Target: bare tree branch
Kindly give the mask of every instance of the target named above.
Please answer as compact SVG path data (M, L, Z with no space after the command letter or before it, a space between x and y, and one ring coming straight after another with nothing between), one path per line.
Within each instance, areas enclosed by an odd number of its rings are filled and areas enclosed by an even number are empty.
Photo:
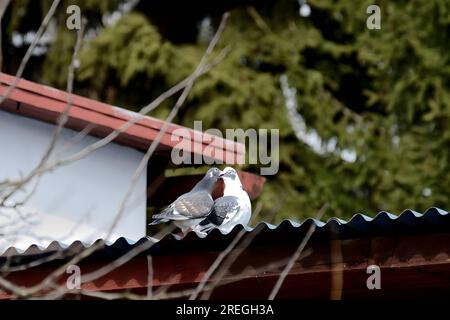
M4 0L0 1L0 72L1 72L3 64L3 55L2 36L2 23L1 23L5 12L10 2L10 0Z
M285 268L278 279L267 300L274 300L286 278L293 266L300 256L305 247L309 240L315 230L316 226L313 222L309 228L305 236L295 252L292 256ZM326 202L319 211L316 217L319 221L329 206Z
M0 206L4 206L6 201L17 191L23 186L33 179L38 174L36 174L47 162L50 158L56 146L57 142L68 119L70 110L73 105L73 87L75 70L78 64L78 56L81 46L86 23L84 19L82 25L78 31L70 65L69 64L67 79L67 87L68 99L63 112L58 119L56 127L49 144L38 164L36 168L29 174L18 184L14 187L1 199ZM31 192L28 198L33 194Z
M218 273L217 280L215 281L216 285L223 276L228 271L232 264L237 258L249 245L254 238L260 232L255 232L255 230L249 235L245 238L244 243L239 249L235 250L231 256L227 259L224 259L230 254L232 250L241 239L246 233L246 229L242 229L236 236L234 240L230 244L219 256L214 262L205 275L200 283L197 287L195 292L190 296L189 300L195 300L204 288L207 282L212 275L222 263L222 266ZM258 205L253 215L252 220L254 221L259 214L262 206ZM208 292L211 293L212 289Z
M150 299L152 298L153 294L153 276L154 278L153 271L153 263L151 255L147 256L147 260L148 268L147 266L148 271L147 284L147 298Z
M277 269L285 266L289 259L283 259L278 261L268 264L260 268L245 268L242 272L232 279L221 279L220 283L215 283L212 285L207 284L204 288L203 292L207 292L217 287L238 282L242 280L238 275L245 275L248 277L256 276L262 273ZM139 295L128 292L106 292L90 291L81 289L74 292L86 296L109 300L121 299L140 300L148 300L147 295ZM169 299L178 299L192 295L196 290L196 288L191 288L183 290L171 292L167 292L155 293L153 296L153 300ZM299 259L302 259L311 254L311 250L306 250L301 255ZM42 298L47 300L47 296Z
M224 28L229 15L225 13L222 18L222 20L216 33L194 72L195 76L187 85L182 92L178 100L166 119L155 140L151 144L147 152L142 159L137 168L132 178L127 191L121 203L117 214L107 234L106 239L108 239L110 235L114 230L118 222L125 211L127 202L131 195L142 173L147 166L148 162L159 144L163 136L169 127L170 124L173 120L184 103L192 88L195 80L203 71L209 57L219 40Z
M49 10L43 20L32 42L28 48L27 51L20 64L14 80L11 86L9 87L4 96L0 96L0 104L4 102L4 101L8 99L12 92L16 87L19 81L34 50L40 39L45 31L57 8L61 0L54 0Z
M288 263L289 259L282 259L275 262L270 263L259 268L255 268L249 267L245 268L240 274L231 279L222 279L224 278L215 279L215 281L210 284L206 285L203 292L208 292L218 287L232 283L238 282L242 280L239 275L245 275L246 277L250 277L260 275L258 274L269 272L269 271L283 267ZM185 297L190 295L197 289L193 288L195 289L190 289L161 294L159 295L154 295L154 299L176 299ZM312 251L310 250L306 250L300 255L299 260L310 255Z
M29 181L34 177L53 170L59 167L67 165L82 159L91 153L107 145L115 139L122 133L126 131L141 119L140 115L145 115L153 110L166 100L171 97L179 91L185 88L191 81L195 81L198 77L208 72L216 65L221 62L229 51L229 47L226 47L209 63L202 69L199 75L192 74L163 93L154 100L148 105L143 108L130 120L114 131L109 134L105 137L72 155L66 158L57 160L34 170L26 177L13 181L2 181L0 185L3 189L24 185L24 180ZM80 134L77 139L80 139L87 134L96 126L88 125Z
M233 249L241 239L246 233L246 229L242 229L235 237L225 250L220 253L218 257L210 267L197 287L191 295L189 299L190 300L195 300L197 297L205 287L207 282L216 270L227 256Z
M344 271L342 260L342 254L341 241L331 240L330 243L331 244L330 251L330 255L332 268L331 273L331 277L330 300L341 300L342 296L343 282L343 269Z
M182 93L176 103L166 120L157 137L152 143L139 165L134 174L128 189L122 201L117 214L107 233L105 240L109 238L126 207L127 201L133 190L139 176L146 166L148 161L152 155L160 141L164 133L169 127L168 123L172 121L176 115L179 109L183 104L193 86L194 81L202 74L206 72L205 70L208 66L207 62L218 41L225 26L228 14L224 14L222 21L214 37L211 41L206 51L199 64L195 70L192 76L188 77L187 82ZM74 257L68 262L61 266L51 273L41 282L33 287L25 288L18 287L4 278L0 278L0 286L12 292L18 296L27 297L42 291L48 288L56 286L58 292L55 294L64 294L66 290L57 286L56 281L65 271L68 265L75 264L87 257L105 245L100 242L94 244ZM136 253L133 250L128 253L112 267L125 263L129 259ZM107 271L106 268L97 270L94 275L83 277L86 282L93 277L98 276Z

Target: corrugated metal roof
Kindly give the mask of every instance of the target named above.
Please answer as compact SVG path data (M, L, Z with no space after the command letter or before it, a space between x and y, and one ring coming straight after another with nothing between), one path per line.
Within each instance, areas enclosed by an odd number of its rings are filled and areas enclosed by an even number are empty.
M277 226L262 222L254 228L245 228L248 233L255 233L250 246L256 246L289 243L303 237L313 222L316 227L312 239L352 239L388 235L409 235L446 232L450 232L450 212L437 208L430 208L422 214L411 210L406 210L398 216L387 212L380 212L374 218L361 214L357 214L347 221L336 218L332 218L325 222L310 218L301 223L289 220L285 220ZM216 251L226 248L238 232L242 230L244 226L237 226L227 235L216 229L205 237L201 237L194 233L190 233L183 238L173 234L169 234L157 242L146 237L136 241L120 238L113 242L106 241L104 247L93 255L93 257L113 258L122 255L138 245L146 244L148 248L140 254L162 255L171 254L183 254L194 252ZM91 245L77 241L70 244L54 241L48 247L31 246L24 252L11 247L1 254L0 265L9 257L33 258L37 255L48 255L58 251L67 252L69 255Z

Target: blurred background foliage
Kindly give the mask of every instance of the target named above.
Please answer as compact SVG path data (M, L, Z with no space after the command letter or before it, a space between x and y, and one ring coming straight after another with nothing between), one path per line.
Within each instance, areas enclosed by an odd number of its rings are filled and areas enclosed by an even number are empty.
M287 218L301 219L315 214L324 203L330 204L327 215L348 218L359 211L371 215L381 210L399 213L408 207L421 212L433 205L449 209L450 160L450 3L442 0L378 1L381 11L381 30L366 29L367 8L374 1L356 0L309 0L305 2L293 0L247 1L185 1L63 0L49 29L49 38L33 56L25 74L25 78L65 89L66 73L75 41L75 33L65 27L67 5L77 4L88 21L75 87L77 93L136 111L193 71L218 25L222 12L230 10L231 16L218 48L229 46L231 51L221 63L198 81L175 122L192 128L194 120L203 120L203 128L257 128L280 128L280 169L277 175L269 176L260 200L263 205L262 218L275 215L275 221ZM14 73L27 47L27 34L36 31L52 1L12 0L2 22L3 72ZM174 99L156 109L152 116L164 119L173 104ZM259 174L258 166L247 166L242 168ZM299 12L302 3L310 8L310 12Z

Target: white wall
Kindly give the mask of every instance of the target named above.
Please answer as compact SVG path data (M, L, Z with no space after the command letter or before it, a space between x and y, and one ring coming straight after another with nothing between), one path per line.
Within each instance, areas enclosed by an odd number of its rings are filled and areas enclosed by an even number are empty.
M16 212L6 211L0 212L0 255L7 247L14 246L23 250L33 244L47 246L53 239L68 244L76 240L90 243L96 239L104 237L118 211L118 207L125 194L134 172L143 156L142 152L116 144L110 144L92 153L84 159L58 169L41 177L36 191L21 209L21 216ZM56 126L44 122L0 111L0 181L7 179L17 179L21 174L26 174L36 166L47 147ZM146 172L143 172L128 203L128 207L109 240L113 241L120 236L136 240L145 235L146 219ZM65 157L97 141L95 137L87 136L79 140L72 140L80 134L64 128L54 156ZM16 199L22 199L31 191L36 179Z

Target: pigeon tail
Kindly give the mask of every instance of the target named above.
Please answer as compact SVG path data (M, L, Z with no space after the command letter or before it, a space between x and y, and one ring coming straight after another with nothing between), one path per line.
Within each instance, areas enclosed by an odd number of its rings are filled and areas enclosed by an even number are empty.
M148 224L151 225L155 225L168 222L169 221L168 219L164 219L160 218L161 219L156 218L152 218L155 219L150 223Z
M173 211L171 208L167 208L158 214L154 214L152 217L153 221L148 225L154 225L162 223L165 223L171 220L169 218Z

